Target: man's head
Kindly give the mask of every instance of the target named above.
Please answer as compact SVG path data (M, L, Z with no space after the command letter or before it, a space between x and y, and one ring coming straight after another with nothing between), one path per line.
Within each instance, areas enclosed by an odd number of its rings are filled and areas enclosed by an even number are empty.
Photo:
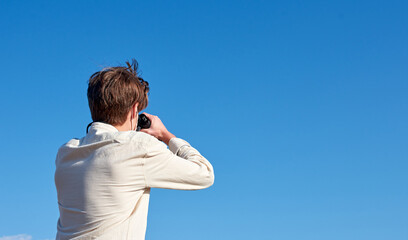
M87 92L89 106L92 118L94 122L102 122L114 125L121 125L126 121L129 113L136 104L137 110L140 111L146 108L148 104L148 100L149 84L140 77L138 77L138 65L137 61L133 59L131 63L127 62L126 61L127 67L109 67L95 73L90 77Z

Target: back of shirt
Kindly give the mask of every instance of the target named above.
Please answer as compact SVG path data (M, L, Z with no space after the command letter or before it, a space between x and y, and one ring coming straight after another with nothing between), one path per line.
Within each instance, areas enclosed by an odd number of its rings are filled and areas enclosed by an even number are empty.
M55 182L58 194L58 201L60 212L57 239L144 239L146 227L150 187L154 187L178 189L201 189L212 185L214 178L211 164L184 140L173 138L169 143L170 151L164 144L148 134L133 131L119 132L112 125L101 123L93 123L87 136L79 140L73 139L59 149L56 162Z

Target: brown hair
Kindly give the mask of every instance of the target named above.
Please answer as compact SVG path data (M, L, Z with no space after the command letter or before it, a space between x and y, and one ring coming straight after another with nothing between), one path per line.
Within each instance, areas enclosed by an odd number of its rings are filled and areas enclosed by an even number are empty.
M131 63L126 62L127 67L109 67L95 73L90 77L88 87L87 94L89 106L92 118L94 122L104 122L113 125L120 125L125 122L129 112L134 104L138 102L138 112L146 108L148 104L149 83L142 78L138 76L138 62L134 59L132 59Z

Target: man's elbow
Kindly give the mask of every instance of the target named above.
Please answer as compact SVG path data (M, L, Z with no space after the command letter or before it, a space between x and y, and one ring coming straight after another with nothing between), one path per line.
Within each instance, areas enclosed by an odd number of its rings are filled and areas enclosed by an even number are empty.
M201 186L202 188L203 189L208 188L214 184L215 176L214 177L214 172L212 171L210 171L203 181Z

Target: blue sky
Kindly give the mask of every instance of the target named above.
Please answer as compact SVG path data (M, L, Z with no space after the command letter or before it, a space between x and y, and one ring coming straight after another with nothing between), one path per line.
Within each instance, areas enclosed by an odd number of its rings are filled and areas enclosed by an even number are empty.
M214 167L216 180L213 187L198 192L152 189L146 239L262 239L299 240L336 239L408 240L408 94L408 1L284 1L136 1L47 1L0 1L0 58L1 80L0 96L2 135L0 139L2 165L0 169L0 240L23 239L43 240L55 238L58 213L56 194L53 180L55 155L59 146L71 138L84 136L87 123L91 121L86 98L87 81L90 75L104 67L121 64L134 57L139 61L143 76L151 85L150 103L146 111L159 116L171 132L188 141L210 160Z

